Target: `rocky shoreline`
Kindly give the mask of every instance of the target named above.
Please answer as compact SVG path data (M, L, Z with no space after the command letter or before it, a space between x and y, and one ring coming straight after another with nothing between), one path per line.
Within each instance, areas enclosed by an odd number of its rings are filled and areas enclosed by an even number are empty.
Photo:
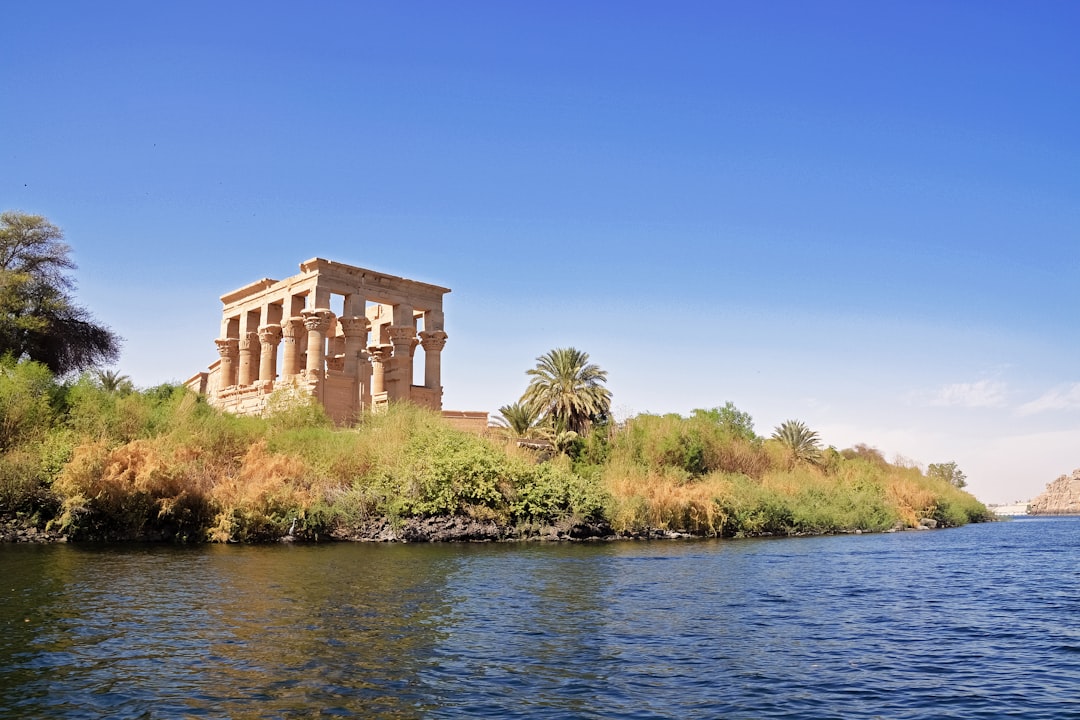
M1069 475L1062 475L1047 485L1045 491L1028 504L1028 515L1080 515L1080 469L1076 469Z
M499 542L575 542L629 540L671 540L703 537L691 533L652 528L634 532L615 532L607 522L567 521L553 525L547 524L502 525L494 521L455 516L398 519L374 518L355 526L338 528L327 535L288 534L281 537L266 537L262 543L356 542L397 543ZM62 533L37 527L29 516L0 516L0 543L65 543L71 539ZM127 538L110 538L109 541L130 542L176 542L175 538L158 531ZM929 530L938 528L938 522L928 518L920 521L920 525L910 530ZM840 534L864 534L872 531L852 530ZM884 532L895 532L909 528L895 527ZM805 536L826 533L799 533L794 536ZM754 537L770 537L773 533L763 533Z
M17 543L46 543L67 542L67 537L61 533L39 528L30 518L20 515L0 516L0 542Z

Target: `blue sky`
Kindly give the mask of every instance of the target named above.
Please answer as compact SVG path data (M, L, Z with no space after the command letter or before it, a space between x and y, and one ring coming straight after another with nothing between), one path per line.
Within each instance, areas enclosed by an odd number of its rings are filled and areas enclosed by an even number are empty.
M214 360L221 294L260 278L294 275L301 261L319 256L448 286L445 406L493 411L520 396L537 354L575 345L608 371L617 414L677 412L735 402L765 435L786 418L801 419L837 448L862 442L917 463L957 460L976 495L989 503L1026 499L1080 463L1080 373L1076 286L1080 262L1080 6L1073 2L616 2L66 3L9 3L0 53L0 208L43 214L64 228L78 263L78 299L126 339L119 368L143 386L188 378Z

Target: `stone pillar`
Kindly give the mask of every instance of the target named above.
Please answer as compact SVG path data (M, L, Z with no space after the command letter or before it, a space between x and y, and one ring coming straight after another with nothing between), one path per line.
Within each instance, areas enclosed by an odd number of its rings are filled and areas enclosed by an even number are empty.
M244 332L238 341L239 351L239 367L237 384L241 386L249 386L254 382L257 364L253 361L258 355L259 350L258 335L254 332Z
M435 390L441 390L441 353L445 346L447 335L442 329L432 331L425 331L420 333L421 343L425 352L425 387Z
M359 358L364 351L369 325L369 321L364 317L341 317L339 321L345 340L345 357L344 370L345 374L351 377L357 377Z
M411 386L415 384L414 373L414 366L415 350L421 344L419 339L414 333L414 335L410 343L409 354L409 358L407 366L406 379L406 386L411 388Z
M386 392L386 382L387 368L390 363L391 357L391 347L387 345L371 345L368 349L371 356L372 368L372 375L371 392L373 396L381 393Z
M277 350L282 337L282 327L277 324L268 324L260 327L258 332L261 348L259 371L259 383L272 383L276 378L276 370Z
M324 377L326 332L330 329L333 315L329 309L318 308L311 310L304 310L302 313L304 324L307 330L307 352L306 369L309 377L321 381Z
M296 375L302 370L301 359L306 341L306 332L303 317L290 317L283 323L282 330L284 343L283 354L283 377L291 377Z
M387 383L390 399L399 400L409 398L410 390L409 378L411 369L413 341L416 335L415 327L410 325L404 326L392 326L388 328L389 336L393 349L393 358L390 364L390 377Z
M346 376L354 378L356 383L356 391L354 398L358 412L370 406L370 392L368 388L368 380L370 376L370 366L365 349L370 323L366 317L358 316L338 318L345 340L345 362L343 370Z
M237 338L221 338L215 340L221 359L218 374L218 391L226 388L237 384L237 360L239 352Z

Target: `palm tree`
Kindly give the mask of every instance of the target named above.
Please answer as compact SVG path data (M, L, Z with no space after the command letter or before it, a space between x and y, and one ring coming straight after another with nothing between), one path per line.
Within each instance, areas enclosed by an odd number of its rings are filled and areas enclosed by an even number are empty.
M500 434L515 439L527 439L539 435L539 428L540 414L538 408L528 403L516 402L499 408L500 417L495 418L494 422Z
M804 461L815 464L820 458L819 436L816 432L809 429L803 422L795 420L787 420L774 430L772 438L780 442L789 449L796 461Z
M132 389L132 384L129 377L120 373L119 371L106 370L95 372L96 378L102 389L109 393L126 393Z
M557 348L537 358L537 366L526 373L532 377L520 402L535 406L542 417L550 420L557 431L572 431L583 435L593 422L610 412L611 392L605 386L607 373L594 364L590 364L588 354L573 348Z

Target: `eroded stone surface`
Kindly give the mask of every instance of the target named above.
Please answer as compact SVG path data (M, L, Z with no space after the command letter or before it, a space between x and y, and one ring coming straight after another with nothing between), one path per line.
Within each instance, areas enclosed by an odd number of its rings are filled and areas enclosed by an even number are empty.
M1028 507L1028 515L1080 515L1080 469L1076 469L1069 475L1063 475L1047 485L1046 491L1033 500Z

